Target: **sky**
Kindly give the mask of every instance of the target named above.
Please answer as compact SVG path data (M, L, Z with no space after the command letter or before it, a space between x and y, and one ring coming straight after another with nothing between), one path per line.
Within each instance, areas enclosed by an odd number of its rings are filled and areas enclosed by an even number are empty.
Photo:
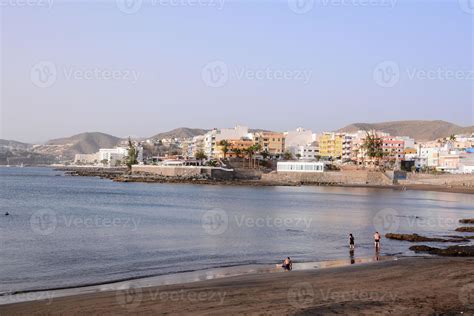
M474 27L474 0L233 0L112 0L108 1L0 0L1 19L0 42L1 103L0 138L35 143L88 131L98 131L122 137L130 136L145 137L178 127L209 128L239 125L282 131L303 127L315 131L334 130L355 122L375 122L413 119L446 120L463 126L474 125L473 31Z

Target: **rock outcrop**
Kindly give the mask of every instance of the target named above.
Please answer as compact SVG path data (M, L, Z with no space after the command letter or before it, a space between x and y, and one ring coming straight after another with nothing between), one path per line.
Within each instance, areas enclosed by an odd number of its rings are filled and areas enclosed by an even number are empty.
M413 246L409 248L411 250L417 253L421 252L424 253L428 253L434 255L442 256L461 257L474 257L474 246L451 246L444 249L431 247L424 245L416 245L418 246Z
M449 239L437 238L432 238L419 235L414 233L415 234L399 234L387 233L385 236L386 238L404 241L415 242L467 242L470 240L469 239L462 237L464 236L454 237Z

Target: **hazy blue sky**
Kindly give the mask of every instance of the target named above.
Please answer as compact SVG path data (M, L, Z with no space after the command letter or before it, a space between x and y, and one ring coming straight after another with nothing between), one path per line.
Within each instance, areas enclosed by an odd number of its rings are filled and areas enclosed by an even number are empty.
M350 123L411 119L441 119L464 125L473 125L473 35L474 1L452 0L315 0L285 1L166 0L74 1L55 0L51 5L45 0L0 0L2 14L1 49L2 57L1 138L35 142L87 131L99 131L119 136L150 136L158 132L182 126L207 128L232 126L237 123L255 127L277 130L293 129L300 126L318 131L336 129Z

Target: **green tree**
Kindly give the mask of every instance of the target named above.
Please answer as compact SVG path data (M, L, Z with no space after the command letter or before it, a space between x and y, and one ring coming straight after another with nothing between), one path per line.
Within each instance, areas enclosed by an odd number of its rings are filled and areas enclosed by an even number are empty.
M242 150L239 148L234 148L233 150L232 148L232 152L236 155L237 158L241 158L242 154Z
M285 160L292 160L293 158L293 156L291 152L287 151L283 154L284 161Z
M385 153L383 149L383 142L382 138L377 135L376 133L372 133L366 132L366 137L362 146L366 151L366 155L370 158L375 159L376 163L376 165L380 165L380 161L385 155Z
M230 143L226 140L221 140L219 143L221 150L223 154L223 158L226 159L227 154L230 150Z
M268 149L266 149L260 152L261 157L262 155L263 160L265 160L270 156L270 152L269 154Z
M456 141L456 137L453 133L451 136L450 134L449 140L453 142Z
M207 159L207 156L203 150L200 150L196 152L195 157L198 160L200 160L202 166L203 163L203 160Z
M297 159L300 159L301 158L301 154L299 153L297 153L296 156Z
M103 165L107 165L109 162L109 160L108 159L104 159L100 161Z
M132 165L134 165L138 163L137 159L138 155L138 150L131 140L131 139L129 136L128 143L128 155L126 158L126 164L129 170L131 170Z

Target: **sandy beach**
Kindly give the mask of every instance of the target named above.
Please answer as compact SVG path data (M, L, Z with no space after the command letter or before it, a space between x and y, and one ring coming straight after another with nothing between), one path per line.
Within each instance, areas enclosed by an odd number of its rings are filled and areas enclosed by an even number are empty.
M474 259L457 258L419 257L333 268L277 273L264 273L247 275L169 286L142 288L134 288L123 291L114 291L65 297L48 300L22 303L0 306L0 315L24 315L41 314L45 315L90 314L112 315L127 314L153 315L160 314L226 315L246 314L273 315L277 314L312 315L345 314L370 315L379 314L407 315L458 314L462 312L466 315L474 315Z

